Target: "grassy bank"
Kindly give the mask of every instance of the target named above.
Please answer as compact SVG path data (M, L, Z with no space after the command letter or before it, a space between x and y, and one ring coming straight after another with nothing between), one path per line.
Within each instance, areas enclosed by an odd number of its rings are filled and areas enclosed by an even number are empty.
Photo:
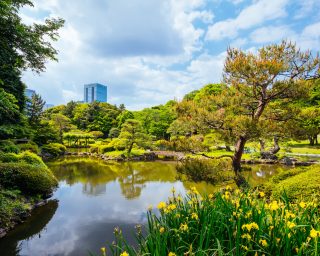
M52 173L39 156L29 151L25 151L21 153L8 153L0 152L0 232L0 236L4 234L5 231L11 229L16 224L22 221L29 213L33 206L37 203L50 196L54 189L58 184L56 179Z

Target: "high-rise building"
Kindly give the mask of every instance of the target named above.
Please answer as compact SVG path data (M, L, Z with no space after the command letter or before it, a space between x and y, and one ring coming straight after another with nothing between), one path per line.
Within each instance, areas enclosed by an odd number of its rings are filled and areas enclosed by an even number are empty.
M92 84L88 84L84 85L84 102L89 103L96 101L103 102L107 102L107 86L98 83L94 83Z

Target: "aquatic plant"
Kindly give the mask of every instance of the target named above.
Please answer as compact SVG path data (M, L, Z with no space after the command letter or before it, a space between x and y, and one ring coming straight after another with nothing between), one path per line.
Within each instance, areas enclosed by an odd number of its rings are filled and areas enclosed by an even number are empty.
M319 205L316 199L306 202L302 201L290 202L284 193L280 200L268 200L263 191L243 192L227 186L222 192L202 197L193 186L184 199L173 190L168 202L159 202L157 209L148 208L148 216L147 235L142 234L140 227L136 235L138 246L134 247L128 244L123 237L121 230L115 229L115 243L109 247L113 255L249 255L319 255L320 238L320 218Z

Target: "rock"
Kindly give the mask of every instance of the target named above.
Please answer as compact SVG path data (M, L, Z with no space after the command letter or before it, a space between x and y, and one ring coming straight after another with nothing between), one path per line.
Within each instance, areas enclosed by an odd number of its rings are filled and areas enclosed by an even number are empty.
M282 163L288 166L294 165L295 159L287 157L285 157L281 160L281 164Z
M1 228L0 231L0 238L4 237L7 233L7 231L5 229Z

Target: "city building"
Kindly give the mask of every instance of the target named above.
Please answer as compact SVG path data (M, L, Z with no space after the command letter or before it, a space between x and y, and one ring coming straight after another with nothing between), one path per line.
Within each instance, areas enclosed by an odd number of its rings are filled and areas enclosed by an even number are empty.
M36 93L35 90L27 89L25 89L25 96L29 99L31 100L33 95Z
M107 102L107 86L98 83L94 83L92 84L88 84L84 85L84 102L89 103L96 101L101 102Z

